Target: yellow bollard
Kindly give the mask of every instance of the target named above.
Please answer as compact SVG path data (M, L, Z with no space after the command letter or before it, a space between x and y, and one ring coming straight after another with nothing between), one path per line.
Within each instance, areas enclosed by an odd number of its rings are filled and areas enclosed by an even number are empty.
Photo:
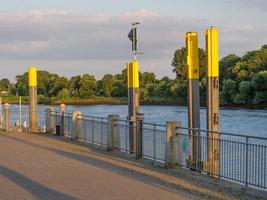
M127 63L128 84L128 110L129 130L129 149L132 154L136 153L137 129L136 130L137 120L137 116L139 109L139 64L137 60L132 61L134 62Z
M38 130L38 126L37 121L38 117L37 108L37 68L34 66L30 66L28 73L29 93L29 128L31 132L37 132Z
M200 107L199 84L199 66L198 43L198 34L195 32L187 32L186 35L187 62L188 70L188 126L191 130L189 130L190 150L189 159L187 163L189 168L200 170L202 169L201 158L201 146L200 135L199 131L192 130L193 129L200 129Z
M210 27L212 28L206 30L205 35L206 33L206 41L207 63L207 78L208 82L207 89L207 128L210 132L207 134L208 140L208 160L206 164L206 168L209 174L214 177L218 177L220 170L220 148L219 150L220 143L219 141L220 137L218 133L219 129L219 57L218 34L218 30L214 27Z

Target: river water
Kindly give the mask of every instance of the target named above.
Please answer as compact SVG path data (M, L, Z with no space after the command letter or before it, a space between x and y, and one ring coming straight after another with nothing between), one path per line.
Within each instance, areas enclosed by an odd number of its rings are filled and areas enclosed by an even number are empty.
M223 132L227 132L240 134L244 135L257 136L267 137L267 110L243 109L238 109L220 108L220 130ZM181 121L183 127L187 127L187 107L175 106L141 106L141 110L145 115L145 121L148 122L160 124L166 124L166 121L170 120ZM88 115L106 117L110 114L119 114L121 119L126 119L127 114L128 110L127 105L94 105L90 106L67 106L67 112L72 112L73 109L82 111L84 115ZM201 129L206 129L206 109L202 107L201 112ZM39 112L44 113L46 108L54 106L55 110L59 110L59 106L39 105ZM18 110L18 105L12 105L10 110ZM22 110L26 110L29 106L24 105Z

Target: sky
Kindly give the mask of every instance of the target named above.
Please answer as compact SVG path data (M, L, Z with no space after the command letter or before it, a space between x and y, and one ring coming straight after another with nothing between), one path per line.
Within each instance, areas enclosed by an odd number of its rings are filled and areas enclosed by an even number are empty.
M26 72L30 65L37 65L39 70L46 70L67 77L86 73L95 75L98 80L105 74L109 73L113 74L121 72L127 62L132 59L131 44L127 36L131 28L131 23L137 21L141 22L138 32L139 51L145 53L138 56L141 71L152 71L160 78L164 76L174 77L171 64L175 49L185 46L185 33L191 31L197 31L199 35L199 47L205 48L204 31L211 26L218 27L219 33L220 57L233 53L242 56L246 51L258 49L267 42L267 0L189 0L185 1L177 0L68 0L0 0L0 78L6 77L13 81L15 76Z

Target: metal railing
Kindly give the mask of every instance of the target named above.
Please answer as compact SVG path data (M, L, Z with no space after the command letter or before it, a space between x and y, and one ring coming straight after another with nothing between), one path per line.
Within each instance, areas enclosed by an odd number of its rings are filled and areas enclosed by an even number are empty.
M267 138L261 137L248 136L244 135L210 131L197 129L192 129L181 127L177 127L177 137L176 141L179 148L177 152L180 152L179 157L177 160L179 165L185 168L196 170L212 176L229 180L240 183L242 183L247 186L252 186L260 188L267 189ZM218 170L211 173L209 169L209 147L212 153L214 144L219 145ZM200 156L196 157L195 162L190 162L189 155L190 157L190 140L195 140L197 145L195 148L200 150ZM209 134L218 134L220 138L216 139L207 136ZM199 135L189 135L189 131L197 132Z
M8 122L9 131L21 132L21 131L25 132L29 131L29 125L30 111L26 109L25 110L21 110L11 109L10 111L9 109ZM42 112L35 112L35 114L37 117L37 124L39 131L40 131L44 132L46 128L46 121L45 114ZM4 111L2 110L0 121L1 129L5 129L6 121L6 116Z
M205 130L184 128L185 127L177 127L175 134L175 144L176 164L186 169L194 170L214 177L228 180L250 186L263 189L267 189L267 138L219 132L214 132ZM79 115L75 118L69 113L64 113L64 130L65 136L78 139L104 147L108 146L108 137L110 126L108 118L98 117L86 115ZM142 129L142 157L157 162L165 163L167 143L167 126L156 124L143 122ZM114 148L126 153L130 153L129 132L133 125L127 120L123 120L117 119L111 126L117 128L118 142L114 144ZM218 159L217 170L209 170L213 162L217 162L209 158L215 144L219 150ZM63 116L59 113L54 112L52 115L55 123L59 124ZM196 155L192 160L192 141L194 141L194 148L198 150ZM216 134L220 137L216 138L210 137L211 134Z

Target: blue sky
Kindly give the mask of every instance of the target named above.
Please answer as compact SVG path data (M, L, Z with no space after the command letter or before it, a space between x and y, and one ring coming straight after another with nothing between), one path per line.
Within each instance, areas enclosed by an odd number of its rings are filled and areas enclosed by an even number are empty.
M258 49L262 45L267 43L267 29L265 25L267 17L267 0L189 0L185 1L175 0L102 0L95 1L87 0L48 0L44 1L30 0L0 0L0 65L2 69L0 73L0 78L7 77L14 80L14 75L25 72L29 64L36 64L41 69L61 74L69 77L76 74L89 73L101 78L106 73L119 73L130 58L131 60L130 43L126 37L132 21L142 21L139 31L140 48L145 54L140 56L141 70L146 71L153 71L160 77L167 75L173 77L170 65L174 50L184 45L184 34L188 31L199 31L199 45L204 48L204 30L213 24L220 30L220 57L224 56L230 53L241 55L249 50Z

